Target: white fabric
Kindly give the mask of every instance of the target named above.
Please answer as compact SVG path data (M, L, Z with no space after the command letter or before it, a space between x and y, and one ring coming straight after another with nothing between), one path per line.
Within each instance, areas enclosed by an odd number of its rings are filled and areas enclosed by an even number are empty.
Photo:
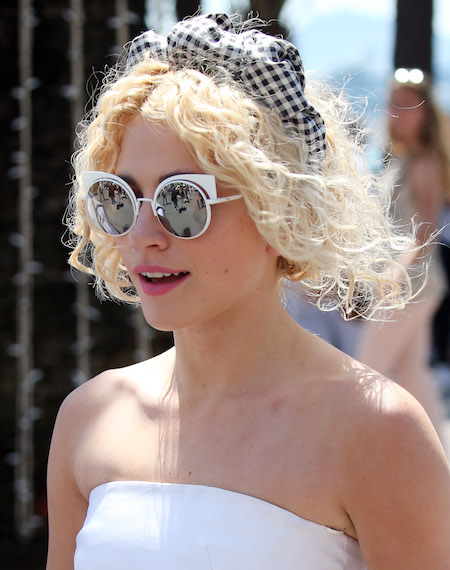
M245 570L363 570L365 567L357 541L344 534L304 519L286 510L254 497L213 487L194 485L118 481L104 484L94 488L90 495L88 513L83 527L78 535L74 564L75 570Z

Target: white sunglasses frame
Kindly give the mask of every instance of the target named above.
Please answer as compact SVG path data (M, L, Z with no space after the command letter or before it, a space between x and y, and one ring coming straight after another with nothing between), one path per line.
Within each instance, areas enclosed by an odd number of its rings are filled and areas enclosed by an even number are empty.
M163 180L156 188L153 198L138 198L129 184L117 175L100 171L84 171L81 176L85 191L84 199L87 199L89 191L94 184L101 181L108 181L116 183L126 191L131 200L134 214L133 221L128 229L124 232L116 236L103 231L93 222L95 226L95 231L99 231L113 237L121 237L131 232L137 221L140 208L143 202L148 202L151 204L153 213L160 224L168 233L174 237L181 239L194 239L199 237L204 234L210 225L211 217L211 205L223 203L239 199L243 197L241 194L217 198L217 192L215 180L215 176L207 174L179 174L171 176ZM180 182L185 182L193 184L200 193L205 201L207 217L202 231L194 236L178 236L169 231L163 224L159 218L156 209L156 200L163 189L168 184L175 181Z

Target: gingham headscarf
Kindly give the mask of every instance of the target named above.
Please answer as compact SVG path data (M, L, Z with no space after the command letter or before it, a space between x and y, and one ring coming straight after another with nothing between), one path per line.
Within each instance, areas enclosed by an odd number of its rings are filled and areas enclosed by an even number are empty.
M254 29L237 33L231 19L225 14L211 14L197 16L181 21L174 25L166 38L150 30L135 38L131 44L127 60L127 69L147 56L168 62L176 66L200 67L204 69L219 67L225 68L246 92L254 94L268 107L277 109L284 123L293 127L306 140L311 158L322 159L326 151L326 131L324 122L320 114L308 101L305 95L305 75L300 55L295 46L286 40L275 38Z

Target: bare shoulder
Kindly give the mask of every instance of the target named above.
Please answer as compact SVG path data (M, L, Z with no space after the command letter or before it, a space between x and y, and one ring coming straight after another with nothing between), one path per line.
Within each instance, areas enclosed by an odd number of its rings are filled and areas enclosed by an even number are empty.
M135 397L143 383L156 385L160 377L165 374L170 358L170 351L142 362L121 368L106 370L73 390L64 400L59 410L57 423L62 421L70 423L75 422L83 425L90 416L98 414L110 407L119 403L123 399Z
M49 522L49 547L47 569L63 570L73 568L73 557L75 549L75 538L81 527L86 516L89 492L104 475L102 471L112 450L117 450L119 461L128 446L128 440L123 437L123 426L136 408L138 400L139 386L144 383L147 385L156 384L167 364L167 354L150 360L124 368L106 371L78 387L66 397L61 406L56 421L51 443L47 475ZM118 436L118 429L122 437Z
M407 455L415 453L418 460L418 454L434 456L441 459L446 463L442 447L436 432L422 406L403 388L396 383L365 366L359 365L355 370L354 380L347 382L342 391L342 396L348 396L347 411L347 416L344 422L344 427L351 456L356 458L360 453L364 456L378 449L379 454L397 453L397 447L401 448L403 453Z
M157 383L170 355L164 354L149 360L123 368L108 370L91 379L78 387L67 396L61 405L57 417L52 438L49 466L49 476L55 469L60 469L63 464L68 477L76 480L77 461L84 452L87 439L91 440L101 434L104 439L113 433L114 418L123 417L125 410L133 411L139 404L139 390L142 385L150 386ZM110 429L103 429L111 421Z
M344 448L348 455L348 463L353 469L361 457L366 460L370 455L372 467L381 458L387 459L391 453L397 462L403 457L407 459L413 455L417 461L422 456L427 462L434 457L437 463L443 463L445 473L449 473L444 452L435 430L421 405L401 386L368 367L350 359L349 373L342 382L335 383L334 398L340 404L334 408L341 418L341 430L346 442Z
M450 558L450 549L447 536L450 525L450 478L447 460L435 430L420 404L399 386L368 368L356 366L353 380L344 386L350 401L343 409L342 434L342 485L341 494L343 506L351 521L369 567L379 568L416 569L430 567L444 570Z

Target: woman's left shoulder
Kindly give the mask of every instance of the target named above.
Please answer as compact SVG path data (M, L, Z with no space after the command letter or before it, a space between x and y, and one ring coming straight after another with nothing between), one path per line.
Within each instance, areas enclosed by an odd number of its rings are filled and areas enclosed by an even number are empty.
M352 494L362 488L367 495L371 489L376 496L386 483L386 492L391 489L394 482L392 478L403 475L411 483L421 484L423 477L430 478L436 477L450 482L447 460L441 443L434 427L420 403L408 392L398 384L370 368L349 358L343 373L333 382L328 382L326 387L329 391L328 410L332 417L336 436L339 440L343 478L349 485L348 492Z
M342 405L346 410L344 426L353 435L350 439L361 454L365 453L374 443L383 445L387 452L390 450L395 451L395 446L400 445L404 448L422 440L428 442L431 449L440 446L436 432L423 408L413 396L398 384L366 366L354 361L351 372L340 389L342 399L348 403Z
M401 387L368 368L358 367L352 382L347 383L348 396L353 398L353 403L348 405L343 414L343 437L341 441L342 461L341 465L343 486L341 492L342 503L352 522L370 567L397 568L447 568L449 550L447 537L450 520L450 479L447 459L439 439L427 415L419 403ZM379 544L387 545L395 535L397 546L380 553ZM427 567L427 558L432 552L436 562ZM412 547L403 547L417 541L418 536L422 537L423 542Z

